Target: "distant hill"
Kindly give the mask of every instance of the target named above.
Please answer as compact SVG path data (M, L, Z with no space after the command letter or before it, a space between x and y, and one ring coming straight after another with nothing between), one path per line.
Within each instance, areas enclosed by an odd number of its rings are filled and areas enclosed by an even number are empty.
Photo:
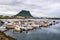
M32 18L33 17L30 13L29 11L23 10L21 11L17 14L14 16L21 16L27 18Z

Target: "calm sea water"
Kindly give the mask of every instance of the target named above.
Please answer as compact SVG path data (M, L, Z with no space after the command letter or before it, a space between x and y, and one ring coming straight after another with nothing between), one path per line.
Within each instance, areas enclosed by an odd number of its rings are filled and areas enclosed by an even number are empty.
M20 33L21 32L13 32L13 30L9 30L5 32L6 34L12 37L17 39L18 40L60 40L60 23L58 24L44 28L42 28L44 27L40 28L30 31L26 32L28 33L24 32ZM8 19L10 21L15 20L15 19L10 19L12 20ZM60 22L60 20L55 20L58 21ZM16 19L16 21L17 20L19 19ZM6 19L5 18L5 20L6 20Z

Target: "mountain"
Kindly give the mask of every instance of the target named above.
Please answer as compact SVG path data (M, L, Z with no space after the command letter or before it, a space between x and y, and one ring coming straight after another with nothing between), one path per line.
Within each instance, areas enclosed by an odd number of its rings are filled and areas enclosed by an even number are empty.
M14 16L21 16L27 18L32 18L33 17L30 13L30 11L24 10L21 11L17 14Z

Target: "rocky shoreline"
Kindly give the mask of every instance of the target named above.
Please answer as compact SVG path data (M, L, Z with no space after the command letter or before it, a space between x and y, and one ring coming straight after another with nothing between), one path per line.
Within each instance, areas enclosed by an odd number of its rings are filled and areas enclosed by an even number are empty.
M6 35L4 32L0 31L0 40L17 40L11 37Z

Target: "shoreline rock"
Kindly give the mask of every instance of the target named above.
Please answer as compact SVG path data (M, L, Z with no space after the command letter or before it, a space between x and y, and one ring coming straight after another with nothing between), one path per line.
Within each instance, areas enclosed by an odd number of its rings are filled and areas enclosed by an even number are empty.
M4 32L0 31L0 40L17 40L11 37L6 35Z

